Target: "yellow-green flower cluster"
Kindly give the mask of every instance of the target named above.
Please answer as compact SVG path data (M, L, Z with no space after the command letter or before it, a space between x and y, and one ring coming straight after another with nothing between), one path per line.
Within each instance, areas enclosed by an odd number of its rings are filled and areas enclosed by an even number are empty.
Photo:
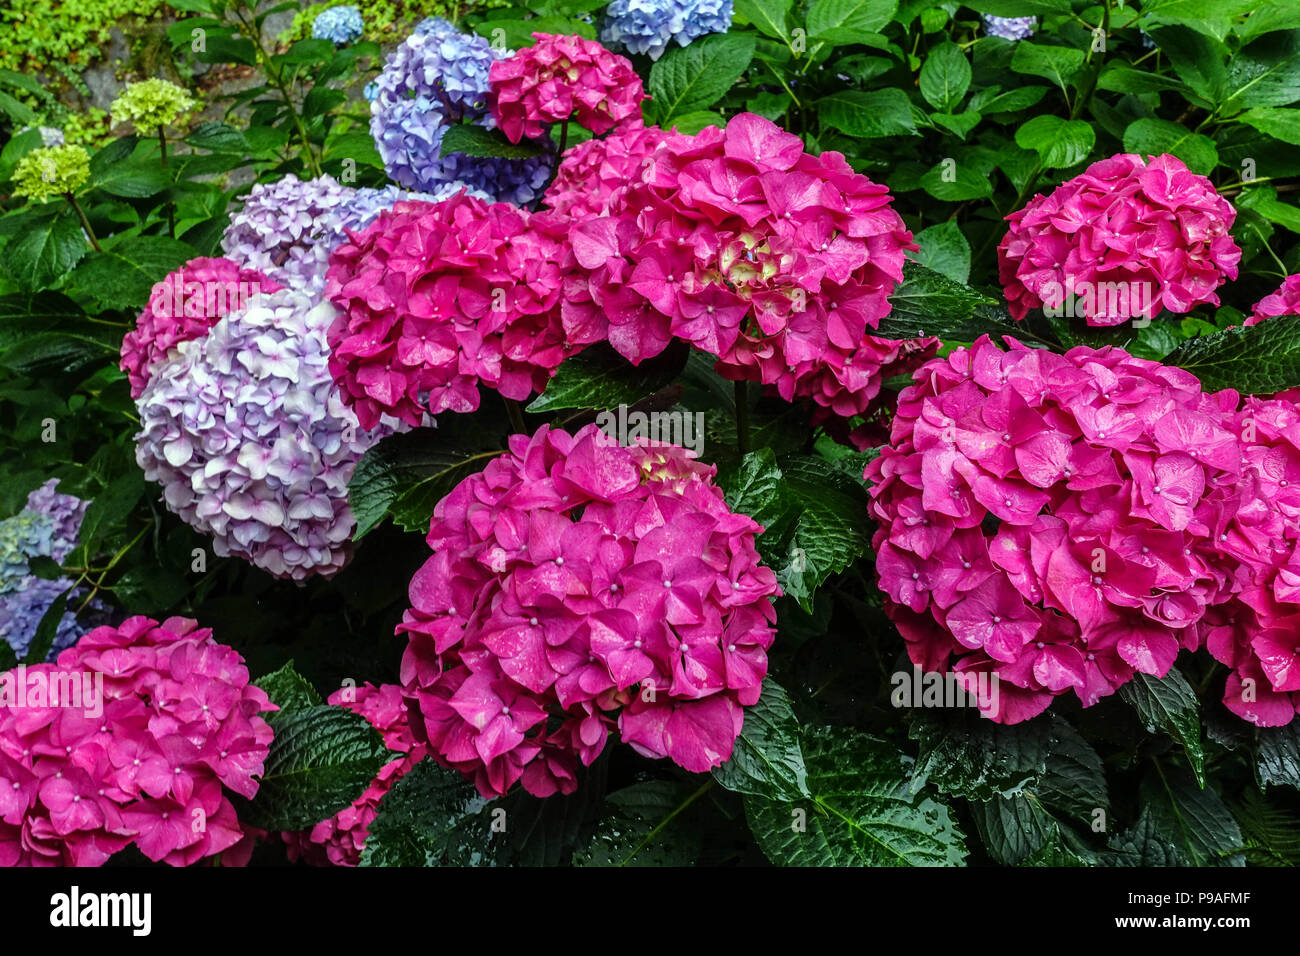
M111 106L111 114L114 125L130 121L140 135L148 136L156 133L159 128L174 125L181 115L194 107L196 103L189 93L179 86L162 79L153 78L130 84Z
M89 154L81 146L69 145L36 149L26 154L16 165L13 176L14 184L14 195L45 201L53 197L73 192L86 182L89 176Z

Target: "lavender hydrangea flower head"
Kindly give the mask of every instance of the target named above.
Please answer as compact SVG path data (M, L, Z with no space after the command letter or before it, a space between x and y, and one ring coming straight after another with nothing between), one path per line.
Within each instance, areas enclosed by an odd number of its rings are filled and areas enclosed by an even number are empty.
M550 155L522 159L476 158L461 154L439 155L446 126L466 121L490 128L495 124L487 105L489 67L506 52L494 49L486 38L461 33L445 21L429 17L388 57L371 99L371 131L389 177L407 189L433 191L441 184L458 180L487 193L497 200L527 203L541 194L554 160Z
M41 619L52 603L74 583L69 579L46 580L30 574L29 561L36 557L46 557L62 563L77 545L77 536L88 502L56 491L57 479L51 479L30 494L24 509L16 515L0 522L0 640L6 641L20 658L25 656ZM72 610L67 610L59 622L50 651L51 657L74 642L90 625L79 624ZM100 611L101 607L96 603L91 610Z
M305 182L291 174L273 183L255 185L240 210L233 215L222 239L222 247L227 257L248 268L255 269L287 287L315 294L323 289L331 244L323 239L341 232L340 209L353 198L356 190L341 185L328 174Z
M337 314L333 307L292 289L254 296L244 309L231 313L215 325L207 337L181 345L179 354L161 367L137 402L141 428L137 436L137 459L148 479L160 482L167 506L198 531L211 535L217 555L237 555L276 576L301 580L313 574L332 575L347 562L355 522L347 501L348 482L362 453L394 428L383 422L373 431L362 430L353 412L344 405L327 366L326 330Z
M1032 16L1024 17L1003 17L981 14L985 28L986 34L1013 42L1030 38L1034 35L1037 24L1037 18Z
M655 61L666 51L673 40L683 47L703 35L726 32L732 22L733 0L613 0L606 9L600 35L601 42L609 46L620 46L631 53L646 54Z
M343 46L361 37L364 30L364 23L360 12L357 7L349 5L328 8L318 15L313 22L312 33L313 38L326 39L338 46Z

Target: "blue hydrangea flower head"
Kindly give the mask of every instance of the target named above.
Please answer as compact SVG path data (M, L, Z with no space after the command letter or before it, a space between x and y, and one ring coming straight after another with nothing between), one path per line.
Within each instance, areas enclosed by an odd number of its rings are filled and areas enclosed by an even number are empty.
M41 619L57 597L74 584L70 579L45 580L30 574L29 563L34 557L47 557L61 564L76 547L80 524L89 503L74 496L56 492L57 479L51 479L30 494L23 510L16 515L0 522L0 638L11 646L20 659L25 656ZM87 628L79 624L72 610L67 610L59 623L50 654L51 658L79 638ZM95 603L91 612L103 610Z
M371 131L389 177L406 189L432 193L445 183L460 181L500 201L527 203L541 194L554 161L553 154L527 159L476 158L460 154L440 155L443 135L449 125L467 122L493 129L495 123L488 107L489 69L506 52L494 49L485 37L460 33L446 21L430 17L389 56L375 86L371 104Z
M612 47L621 47L631 53L645 54L656 61L668 48L672 40L683 46L704 35L726 32L730 25L733 11L733 0L613 0L606 9L600 36L601 42Z
M312 30L313 38L330 40L337 46L342 46L352 42L362 36L364 29L363 19L358 8L350 5L327 8L314 19Z
M1036 16L1007 18L989 15L981 15L987 35L1011 41L1017 41L1030 38L1034 35L1037 24Z

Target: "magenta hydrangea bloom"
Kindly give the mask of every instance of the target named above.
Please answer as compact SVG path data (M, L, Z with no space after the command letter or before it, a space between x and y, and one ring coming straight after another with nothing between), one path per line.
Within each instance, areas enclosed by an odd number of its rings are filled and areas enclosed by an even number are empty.
M1006 216L1011 225L999 248L999 275L1013 318L1023 319L1031 309L1064 307L1074 295L1073 309L1094 326L1118 325L1137 317L1152 317L1164 310L1184 314L1200 303L1219 304L1215 291L1226 279L1235 279L1241 252L1229 234L1237 212L1206 177L1194 174L1176 157L1166 154L1152 158L1149 163L1135 154L1120 154L1097 162L1046 196L1036 195L1025 207Z
M886 189L851 169L840 153L806 154L799 138L754 114L740 114L723 129L708 127L695 136L669 134L642 180L628 187L608 215L576 222L569 231L572 249L561 317L570 341L581 345L606 339L635 364L662 351L673 337L719 357L717 368L724 376L771 385L787 402L801 396L846 417L864 412L878 388L880 344L867 335L891 309L888 297L901 279L906 250L916 248Z
M1266 319L1286 315L1300 315L1300 274L1288 276L1278 290L1260 300L1253 308L1252 314L1245 321L1243 325L1252 326Z
M1227 708L1257 726L1279 726L1291 722L1300 706L1300 584L1300 422L1300 409L1292 397L1262 398L1247 398L1235 424L1245 453L1239 507L1219 520L1226 540L1240 560L1243 568L1236 576L1240 592L1213 616L1213 625L1205 644L1214 657L1234 670L1225 684L1223 702Z
M1193 375L1115 349L1074 348L1064 356L1027 348L1008 338L1009 352L986 338L925 365L901 394L890 446L866 468L878 527L874 537L880 589L918 668L953 672L973 680L983 671L999 677L1001 722L1014 723L1042 712L1058 694L1072 692L1088 707L1140 672L1163 677L1181 649L1197 649L1214 624L1214 608L1233 598L1238 564L1266 543L1255 526L1256 499L1243 464L1249 446L1239 438L1236 392L1204 393Z
M402 689L397 685L386 684L376 687L368 683L360 687L340 689L329 697L328 703L361 714L381 734L385 748L403 754L385 764L370 785L349 807L305 832L282 834L291 860L302 858L313 865L358 866L370 826L378 813L380 802L395 783L425 757L424 745L414 740L410 730Z
M670 134L656 126L647 126L637 121L629 121L605 137L590 139L567 150L557 168L556 175L543 197L543 204L558 214L577 220L605 216L615 208L628 187L642 180L651 165L653 154L667 139Z
M536 43L490 65L489 73L491 110L498 126L513 143L543 135L543 124L564 122L571 118L579 125L598 135L641 115L641 103L646 97L640 79L627 59L606 49L600 43L577 36L533 33Z
M563 234L547 218L504 203L490 204L462 193L438 203L401 202L333 254L326 293L342 312L329 328L330 370L364 428L374 426L385 413L417 426L425 413L477 410L480 384L499 390L506 398L521 399L542 388L572 349L565 341L558 314Z
M140 396L157 366L174 355L178 343L202 337L221 318L233 310L243 307L252 296L260 292L274 292L281 288L280 284L254 269L243 269L234 261L224 258L195 258L171 273L153 287L148 304L137 320L136 327L127 333L122 342L120 368L127 373L133 399Z
M137 437L137 460L148 478L162 484L165 504L195 529L211 536L216 554L240 556L275 576L296 579L336 573L349 559L355 520L347 502L348 482L363 452L398 425L392 419L364 429L345 404L329 372L326 330L337 314L333 307L289 289L254 297L247 306L221 319L205 338L182 344L178 356L163 364L137 401L141 427Z
M747 516L731 512L712 479L715 471L674 445L619 447L592 424L572 435L545 425L532 436L513 435L509 452L462 482L436 506L427 540L435 553L411 580L409 608L398 630L411 636L401 670L413 732L439 761L472 777L483 796L504 794L517 782L537 797L574 790L578 764L589 764L602 752L612 728L642 755L668 758L695 773L727 761L743 723L743 709L758 701L774 630L773 598L780 594L773 572L760 564L753 538L763 529Z
M148 858L175 866L190 865L236 845L243 833L229 794L254 797L274 733L260 714L276 709L261 690L251 684L241 656L191 620L175 617L160 623L138 615L115 627L98 627L60 654L56 662L10 672L16 686L26 689L20 704L0 708L0 866L51 865L97 866L132 843ZM36 697L36 687L76 687L84 692L75 705Z

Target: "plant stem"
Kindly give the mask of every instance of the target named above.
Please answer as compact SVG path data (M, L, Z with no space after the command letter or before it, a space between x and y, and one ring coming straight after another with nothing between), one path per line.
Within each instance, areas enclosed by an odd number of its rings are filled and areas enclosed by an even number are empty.
M518 402L503 396L502 398L515 433L527 435L528 431L523 414L522 408Z
M558 150L558 155L562 158L565 151L567 143L569 124L569 120L567 117L563 122L561 128L559 145Z
M93 249L98 252L103 251L84 212L71 191L65 193L65 197L79 217L83 228Z
M160 126L158 130L158 135L161 153L161 165L163 169L168 169L167 144L165 132L165 128ZM170 198L169 198L166 204L170 238L175 238L175 209L174 204Z
M315 177L322 175L322 169L314 151L301 116L295 106L282 72L276 68L262 43L260 33L255 24L246 20L241 11L236 10L234 14L244 28L245 34L253 44L258 58L267 77L279 92L292 118L304 150L305 161Z
M747 382L737 380L734 384L734 390L736 410L737 438L737 446L739 454L743 457L749 451L749 414L747 390Z

